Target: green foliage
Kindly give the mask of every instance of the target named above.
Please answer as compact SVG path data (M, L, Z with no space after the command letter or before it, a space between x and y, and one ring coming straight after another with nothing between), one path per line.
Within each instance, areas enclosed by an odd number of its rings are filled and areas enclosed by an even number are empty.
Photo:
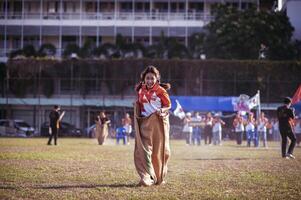
M37 53L33 45L25 45L27 46L23 47L23 53L25 57L35 57Z
M188 46L190 54L191 54L192 58L197 59L199 59L201 54L204 53L205 37L206 37L205 33L193 33L189 38L189 42Z
M18 56L23 56L23 50L22 49L18 49L18 50L11 51L9 55L9 58L12 59Z
M38 52L38 56L40 57L51 56L55 56L56 52L56 48L53 44L47 43L45 44L43 44L40 48Z
M80 52L80 47L76 44L70 43L72 44L68 44L65 49L63 53L63 57L65 58L69 58L70 57L72 53L76 53L78 56Z
M232 7L230 7L217 3L213 10L215 18L206 28L208 31L205 48L207 56L212 58L235 59L257 59L260 46L261 43L265 44L269 49L268 55L271 60L288 60L297 58L297 51L294 44L291 41L292 34L294 29L290 23L288 18L285 13L279 12L256 11L255 8L249 9L244 11L240 11Z
M45 89L49 89L49 97L53 90L50 86L55 78L67 78L71 77L71 67L72 63L74 67L73 73L75 90L84 96L88 94L91 89L90 85L95 86L96 77L108 90L108 95L118 95L122 96L123 94L134 95L133 86L138 82L139 76L145 66L152 65L158 67L162 77L162 82L168 82L172 84L170 92L173 95L190 95L237 96L242 93L247 93L255 94L259 88L262 93L262 101L280 101L282 96L291 96L300 83L301 71L301 63L294 61L288 62L252 60L208 60L150 59L123 59L97 60L81 59L74 61L69 60L57 61L49 60L41 61L42 67L42 72L46 70L51 79L46 83ZM34 59L18 60L9 62L8 67L10 71L10 78L24 79L30 77L34 77L38 73L37 66L39 66ZM272 92L277 87L277 93Z
M78 56L82 58L88 58L92 56L92 52L94 48L93 47L93 42L92 40L89 40L85 41L85 42L82 48L79 49Z

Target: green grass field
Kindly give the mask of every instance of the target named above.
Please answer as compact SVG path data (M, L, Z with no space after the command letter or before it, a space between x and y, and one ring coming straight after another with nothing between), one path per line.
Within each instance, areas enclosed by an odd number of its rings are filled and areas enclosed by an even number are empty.
M21 139L0 138L0 199L127 199L301 199L301 148L295 148L296 160L285 160L280 157L279 143L269 143L269 148L248 148L244 146L239 147L235 145L234 141L228 141L222 146L186 146L183 141L175 140L171 141L172 154L170 159L166 185L147 187L136 187L139 179L134 167L133 156L134 147L133 140L130 146L115 145L113 140L109 140L105 146L99 146L95 139L59 139L59 146L46 146L47 138Z

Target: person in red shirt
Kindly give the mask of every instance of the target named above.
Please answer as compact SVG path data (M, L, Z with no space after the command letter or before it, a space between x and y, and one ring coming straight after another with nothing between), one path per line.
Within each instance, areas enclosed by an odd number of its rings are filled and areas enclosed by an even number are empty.
M141 116L147 117L156 112L160 115L160 114L168 112L168 111L171 107L171 102L169 98L169 96L166 90L170 88L170 84L164 84L160 83L160 76L159 72L155 67L151 66L150 65L141 75L141 81L136 88L136 90L138 93L138 102L141 113Z
M140 180L139 185L143 186L158 185L165 183L165 177L167 173L167 163L170 156L169 137L169 110L171 107L171 102L168 94L166 90L170 88L170 84L164 84L160 83L160 74L157 68L153 66L149 66L142 72L140 77L141 79L140 83L136 86L137 96L137 101L135 107L135 116L134 120L136 133L135 138L134 160L136 169L141 179Z

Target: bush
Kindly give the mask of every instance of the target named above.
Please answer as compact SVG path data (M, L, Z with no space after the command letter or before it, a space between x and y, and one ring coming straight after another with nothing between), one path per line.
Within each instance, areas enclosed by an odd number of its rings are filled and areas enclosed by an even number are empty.
M55 56L56 52L56 48L53 44L47 43L45 44L43 44L40 48L38 52L38 56L40 57L51 56Z
M27 46L23 47L23 53L25 57L34 57L38 54L37 53L33 45L25 45Z

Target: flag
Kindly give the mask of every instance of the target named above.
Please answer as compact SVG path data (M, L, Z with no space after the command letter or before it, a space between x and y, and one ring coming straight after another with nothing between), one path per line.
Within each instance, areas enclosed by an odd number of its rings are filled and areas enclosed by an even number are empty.
M258 92L255 96L251 97L248 101L248 107L250 110L255 107L258 106L259 106L260 103L259 94Z
M182 107L177 99L175 100L176 102L176 108L173 112L173 114L181 119L183 119L185 117L185 113Z
M292 99L292 104L295 104L299 102L300 100L301 102L301 86L300 84Z
M232 104L235 112L236 111L249 111L248 103L249 97L248 95L242 94L240 96L232 99Z

